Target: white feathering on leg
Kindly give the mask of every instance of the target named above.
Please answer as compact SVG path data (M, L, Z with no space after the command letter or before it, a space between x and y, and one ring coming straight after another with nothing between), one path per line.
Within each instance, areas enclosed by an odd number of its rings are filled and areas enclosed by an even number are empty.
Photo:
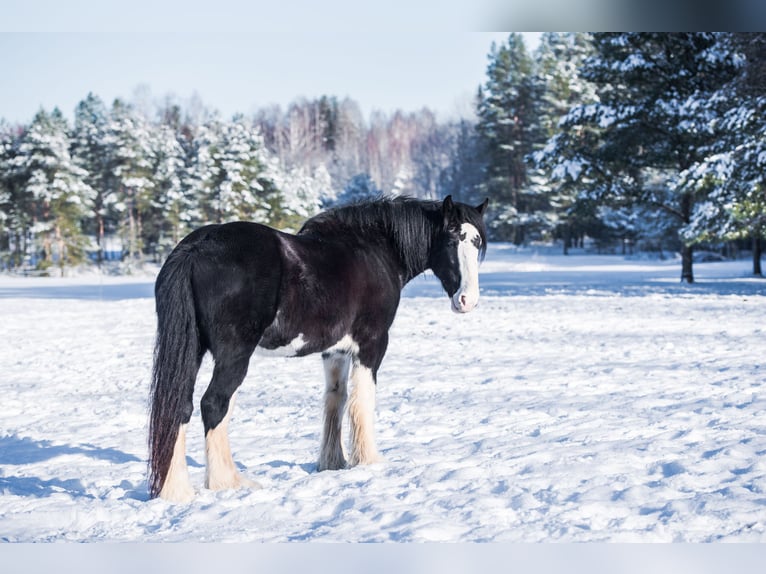
M261 488L258 484L242 476L237 469L232 457L228 436L228 423L234 407L234 395L231 396L226 415L216 427L208 431L205 438L206 446L205 450L207 458L205 487L212 490L233 489L242 487Z
M185 445L185 441L187 424L180 424L169 469L162 488L159 494L159 497L169 502L178 503L187 503L194 499L195 493L190 481L186 460Z
M371 369L358 364L354 364L351 375L352 387L348 411L349 412L351 449L349 460L350 465L367 464L382 462L382 458L379 454L375 445L374 430L375 396L375 384Z

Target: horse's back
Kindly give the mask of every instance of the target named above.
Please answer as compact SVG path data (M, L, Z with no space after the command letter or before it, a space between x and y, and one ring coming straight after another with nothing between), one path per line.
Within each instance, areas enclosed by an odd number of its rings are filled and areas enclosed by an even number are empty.
M280 247L279 232L266 226L250 222L234 222L205 226L189 234L177 247L187 252L192 261L191 281L194 294L198 327L205 346L216 353L216 348L228 342L241 341L245 346L256 345L264 328L271 323L276 313L283 270L283 263Z

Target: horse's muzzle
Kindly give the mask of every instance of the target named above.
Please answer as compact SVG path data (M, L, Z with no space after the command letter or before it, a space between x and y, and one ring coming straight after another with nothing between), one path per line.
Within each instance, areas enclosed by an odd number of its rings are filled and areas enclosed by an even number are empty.
M452 310L457 313L467 313L473 310L476 306L478 302L478 297L470 297L465 293L458 292L454 296L450 298L451 302Z

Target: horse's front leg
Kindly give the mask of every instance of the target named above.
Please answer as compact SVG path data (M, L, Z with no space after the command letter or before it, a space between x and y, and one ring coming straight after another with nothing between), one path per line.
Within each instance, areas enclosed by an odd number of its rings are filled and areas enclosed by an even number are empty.
M374 425L376 398L376 374L385 349L386 336L381 342L382 348L372 360L366 359L374 365L372 366L365 365L365 356L354 358L350 379L352 385L348 409L350 427L350 448L349 465L354 466L360 464L370 464L383 461L376 447L374 432Z
M324 414L322 439L318 464L318 470L337 470L346 467L346 462L342 442L342 422L347 396L347 386L351 361L351 354L336 352L323 354L323 358L326 384L324 399Z

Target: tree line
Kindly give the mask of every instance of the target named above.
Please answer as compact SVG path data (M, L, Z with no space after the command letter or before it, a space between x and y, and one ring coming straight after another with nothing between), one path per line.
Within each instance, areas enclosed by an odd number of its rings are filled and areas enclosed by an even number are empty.
M154 105L118 100L109 105L90 93L77 106L71 124L59 110L41 110L27 126L0 122L0 267L34 266L42 270L117 257L128 267L149 257L160 261L186 233L205 223L247 219L291 230L324 207L383 193L437 199L452 194L458 201L477 202L490 197L488 220L492 239L521 243L558 240L565 252L588 241L603 249L615 247L679 251L682 255L682 279L691 282L694 245L718 246L748 240L753 251L754 272L760 273L760 247L766 221L766 193L764 189L766 76L766 34L720 33L545 33L533 52L518 33L489 49L485 81L476 90L474 115L446 119L431 111L374 113L366 119L354 99L326 96L225 119L196 100L183 106L170 98Z

